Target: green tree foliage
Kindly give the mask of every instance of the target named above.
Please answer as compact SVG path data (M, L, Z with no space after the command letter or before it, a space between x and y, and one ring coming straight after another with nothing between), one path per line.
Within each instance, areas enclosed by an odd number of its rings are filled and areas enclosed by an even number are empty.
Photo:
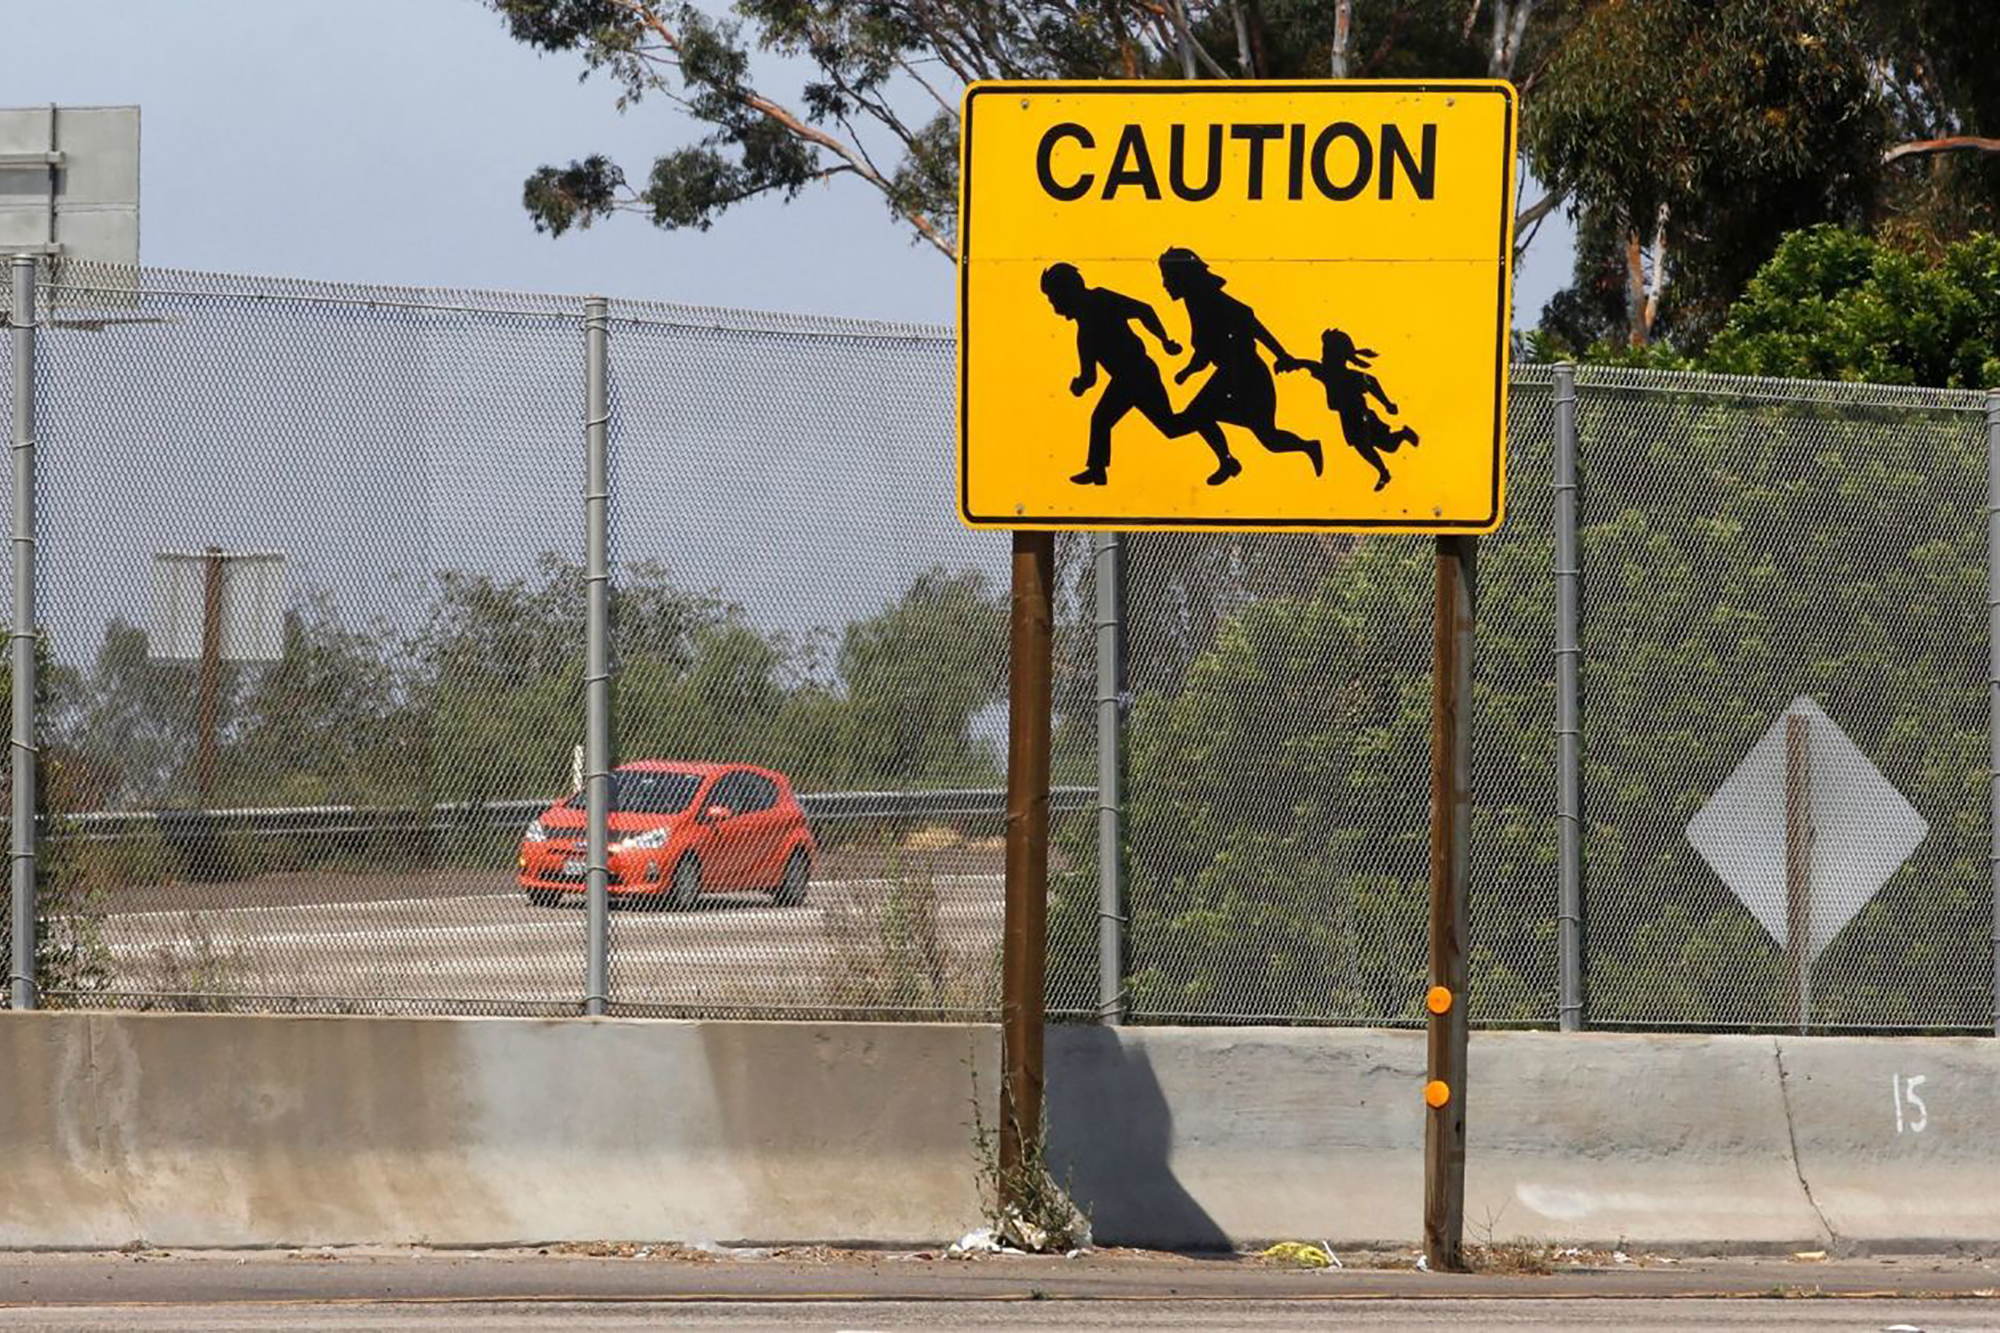
M345 627L323 598L285 616L280 660L261 673L235 704L229 742L218 754L220 799L223 803L268 805L385 804L420 799L427 785L411 780L427 760L428 731L410 709L408 666L383 652L383 635ZM165 738L184 754L186 732Z
M535 171L523 199L537 226L556 235L621 210L642 213L664 228L707 227L732 205L766 194L790 199L809 183L850 176L871 186L913 236L949 259L956 243L957 91L977 78L1310 77L1511 77L1522 92L1525 181L1544 184L1516 220L1521 249L1553 209L1566 206L1578 223L1576 278L1542 316L1555 345L1577 350L1601 341L1637 346L1667 339L1698 353L1782 232L1830 221L1898 231L1910 243L1951 240L2000 222L2000 9L1986 0L1403 0L1344 6L1353 21L1343 30L1328 0L1031 0L739 0L730 19L658 0L488 0L518 41L573 56L615 81L621 111L649 96L673 102L705 128L698 140L663 151L641 178L599 153ZM760 81L754 50L768 50L808 70L798 95L788 100Z
M425 626L413 634L350 627L321 599L288 614L278 663L227 668L219 738L217 803L375 806L522 798L564 788L583 729L584 584L578 566L551 555L518 579L448 570ZM760 630L720 599L682 591L654 564L638 563L614 580L612 607L619 754L769 764L811 788L983 784L996 778L995 752L975 723L1003 690L1005 613L982 574L925 571L891 604L842 628L837 654L828 654L825 630L796 639ZM48 717L68 772L61 809L192 805L192 664L151 660L144 632L114 620L87 678L58 671Z
M406 752L423 740L411 727L408 671L385 633L366 634L346 628L322 598L286 615L280 661L267 667L222 662L218 690L219 737L216 799L225 804L361 803L414 798L418 793L406 777L415 763ZM75 699L54 727L68 742L75 808L118 808L134 803L186 806L197 804L193 773L198 664L152 656L146 632L115 617L107 627L90 673L74 687ZM274 788L272 773L284 774Z
M1980 1024L1989 1018L1984 973L1990 907L1984 865L1984 438L1976 416L1705 401L1700 396L1589 394L1580 428L1586 491L1584 657L1594 1005L1603 1017L1719 1023L1767 1020L1782 1014L1778 953L1705 868L1681 833L1688 819L1796 694L1815 698L1928 820L1930 838L1821 960L1823 1021Z
M1135 710L1132 734L1130 832L1133 849L1133 988L1140 1005L1172 1013L1286 1014L1310 996L1305 1012L1381 1014L1400 1008L1400 971L1422 929L1422 896L1408 878L1382 872L1408 854L1407 794L1394 791L1399 761L1425 751L1428 702L1421 680L1424 634L1412 634L1398 590L1410 582L1408 553L1384 542L1349 560L1345 574L1302 596L1263 597L1236 610L1175 695L1148 694ZM1385 651L1402 668L1358 673L1350 665Z
M966 722L976 713L1004 695L1006 660L1006 613L982 574L933 571L919 577L896 606L846 629L838 659L855 730L852 775L903 773L943 786L993 773L993 750L970 735Z
M411 647L419 672L412 703L428 721L431 772L440 798L456 800L505 799L551 790L569 779L573 749L583 735L585 585L579 565L546 555L530 576L506 580L453 570L442 575L439 610ZM715 600L675 590L657 565L632 566L614 581L612 596L613 654L636 694L629 722L639 744L659 738L659 682L684 683L699 663L703 643L729 619L727 609ZM681 734L688 745L706 741L709 733Z
M636 0L491 0L514 38L547 51L576 52L618 84L620 109L651 96L670 101L707 128L701 139L659 155L641 187L631 188L621 167L599 154L537 171L528 179L523 200L538 227L556 234L622 208L642 212L661 228L707 228L720 213L743 200L770 193L789 199L812 182L853 175L869 184L918 237L950 256L956 232L956 87L973 78L1085 75L1116 66L1121 41L1130 45L1128 6L1113 3L946 4L832 0L742 0L733 19L718 19L691 5ZM751 76L750 41L764 49L808 62L812 71L795 106L763 91Z
M727 209L756 196L795 197L807 184L851 176L875 190L898 221L946 259L956 254L958 92L973 79L1179 77L1190 60L1203 77L1293 77L1325 74L1338 57L1359 77L1507 76L1523 60L1535 60L1572 0L1405 0L1358 7L1346 50L1336 58L1330 6L1305 0L1188 0L1176 5L1127 0L740 0L727 19L689 5L643 0L488 0L515 39L547 52L573 53L617 84L620 111L649 97L669 101L704 127L698 140L663 151L638 181L602 153L538 168L524 186L524 204L538 228L556 235L620 211L637 212L665 229L707 228ZM804 65L808 72L797 98L780 97L758 79L752 47Z
M1734 373L1959 388L2000 388L2000 237L1984 233L1946 246L1937 254L1912 253L1842 229L1823 227L1788 235L1768 264L1753 278L1702 362L1709 368Z
M1524 137L1537 173L1584 204L1599 225L1584 236L1580 256L1600 270L1608 257L1620 273L1620 321L1631 344L1650 340L1671 272L1679 275L1672 289L1683 320L1699 327L1705 311L1712 320L1763 258L1762 238L1824 218L1856 215L1874 181L1888 127L1870 88L1870 52L1851 0L1806 0L1778 7L1762 0L1604 0L1590 7L1552 61Z
M107 628L70 727L76 753L87 758L83 783L90 791L86 808L111 808L138 796L191 791L196 667L193 662L157 660L150 655L145 631L114 617ZM225 665L219 695L226 700L234 699L237 672Z
M1129 733L1128 812L1131 997L1147 1015L1234 1018L1316 1017L1354 1022L1417 1016L1421 993L1427 872L1426 775L1430 725L1429 547L1421 542L1369 539L1325 548L1288 590L1235 601L1180 678L1145 670ZM1474 1003L1481 1018L1533 1022L1551 1008L1554 964L1546 904L1520 893L1516 864L1550 863L1552 831L1526 814L1553 780L1553 738L1542 734L1551 686L1526 664L1546 661L1548 541L1542 536L1497 546L1481 568L1485 601L1522 610L1484 623L1475 764L1483 797L1472 832L1484 872L1477 877ZM1075 954L1097 923L1094 878L1075 871L1059 879L1052 922L1058 955ZM1143 588L1185 579L1174 558L1191 548L1156 547L1134 580ZM1071 830L1065 850L1081 858L1088 830ZM1076 980L1062 1007L1090 1008Z
M1976 230L2000 230L2000 59L2000 8L1985 0L1864 0L1860 7L1876 59L1877 83L1900 143L1885 160L1885 224L1917 245L1960 239Z
M1523 123L1529 161L1540 178L1558 183L1578 220L1575 282L1543 312L1542 327L1565 347L1671 340L1697 354L1722 323L1723 313L1786 231L1829 221L1880 231L1917 250L2000 227L2000 24L2000 10L1983 0L1815 0L1780 6L1756 0L1590 0L1556 43Z
M1685 840L1686 823L1796 695L1815 698L1930 822L1929 839L1821 959L1815 1014L1824 1024L1979 1025L1989 1021L1985 788L1983 427L1976 415L1792 405L1597 388L1582 397L1585 771L1592 1013L1604 1023L1735 1025L1782 1022L1786 1009L1779 949ZM1129 736L1128 857L1132 1002L1146 1016L1418 1019L1423 980L1431 568L1425 544L1371 537L1350 547L1306 585L1229 605L1180 677L1144 675ZM1475 687L1471 1012L1482 1021L1552 1022L1556 987L1552 552L1542 498L1524 481L1509 529L1483 546ZM1071 830L1052 917L1056 957L1088 957L1097 915L1086 830ZM1524 479L1548 474L1547 443L1526 432L1514 439L1509 470ZM1059 1008L1093 1008L1095 974L1078 967L1055 973ZM1176 579L1169 548L1135 576L1139 583Z
M1719 333L1699 352L1689 353L1663 342L1634 347L1600 340L1584 348L1580 358L1597 364L1964 389L2000 387L2000 237L1977 232L1960 241L1911 247L1906 233L1892 231L1878 238L1827 224L1789 234L1731 307ZM1540 361L1577 355L1562 329L1544 327L1525 339L1529 356Z

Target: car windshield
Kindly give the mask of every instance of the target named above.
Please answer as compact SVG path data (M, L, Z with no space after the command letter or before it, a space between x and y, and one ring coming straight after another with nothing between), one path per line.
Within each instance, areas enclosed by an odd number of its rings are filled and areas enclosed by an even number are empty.
M619 771L612 774L611 810L626 813L661 814L677 813L688 808L701 784L700 776L691 773L667 771ZM586 799L584 792L578 792L563 803L567 809L585 809Z

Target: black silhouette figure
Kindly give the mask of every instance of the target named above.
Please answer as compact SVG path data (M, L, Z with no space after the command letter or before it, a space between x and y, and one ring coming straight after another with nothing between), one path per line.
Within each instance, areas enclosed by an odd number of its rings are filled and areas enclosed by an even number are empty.
M1297 358L1280 359L1278 371L1306 370L1325 387L1328 407L1338 414L1346 442L1376 469L1378 476L1374 489L1379 492L1393 479L1380 454L1394 452L1405 442L1415 448L1419 443L1418 433L1406 425L1392 429L1366 402L1372 396L1392 415L1399 411L1368 367L1377 354L1373 349L1357 348L1352 338L1340 329L1327 329L1322 336L1322 358L1319 362Z
M1276 396L1275 382L1258 349L1259 343L1270 350L1280 366L1293 360L1249 306L1222 291L1225 284L1192 250L1174 246L1161 255L1159 263L1163 284L1171 297L1183 301L1188 311L1194 357L1174 378L1177 385L1212 365L1214 371L1176 418L1172 433L1198 432L1223 462L1210 484L1218 484L1241 471L1241 465L1228 455L1220 424L1232 424L1248 429L1271 452L1305 452L1318 476L1323 465L1320 444L1282 429L1275 424Z
M1057 314L1076 322L1079 370L1069 387L1079 397L1093 386L1100 365L1110 381L1092 412L1086 468L1070 479L1079 485L1105 485L1111 456L1111 428L1134 408L1170 439L1192 432L1192 428L1178 428L1158 367L1130 326L1135 320L1155 337L1169 355L1180 353L1180 345L1168 337L1156 313L1148 304L1105 288L1088 287L1076 267L1063 261L1046 268L1039 285ZM1210 440L1222 469L1241 469L1228 454L1226 443ZM1219 469L1217 477L1224 479L1234 473Z

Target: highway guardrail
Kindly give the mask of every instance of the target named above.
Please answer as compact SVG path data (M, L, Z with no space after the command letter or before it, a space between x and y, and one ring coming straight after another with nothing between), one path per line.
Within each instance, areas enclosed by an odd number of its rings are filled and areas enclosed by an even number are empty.
M520 828L549 805L552 798L514 798L488 801L439 802L425 805L379 806L340 805L86 812L56 817L48 838L105 842L157 834L171 839L195 830L211 835L237 833L275 837L354 836L387 832L475 833ZM802 792L796 797L811 823L818 824L875 819L938 819L1005 816L1005 789ZM1094 787L1068 786L1051 790L1051 812L1060 813L1090 809L1095 799Z

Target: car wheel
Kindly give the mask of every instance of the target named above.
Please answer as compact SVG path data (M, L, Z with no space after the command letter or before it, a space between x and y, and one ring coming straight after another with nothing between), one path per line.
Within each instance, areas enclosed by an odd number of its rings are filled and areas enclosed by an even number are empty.
M697 857L691 853L682 858L675 867L667 896L667 907L671 910L693 910L698 906L701 897L702 875L701 865Z
M524 891L529 904L539 907L551 908L558 905L559 899L559 892L552 890L530 888Z
M779 906L797 906L805 901L810 883L810 859L804 849L795 849L787 860L781 882L773 892L773 902Z

